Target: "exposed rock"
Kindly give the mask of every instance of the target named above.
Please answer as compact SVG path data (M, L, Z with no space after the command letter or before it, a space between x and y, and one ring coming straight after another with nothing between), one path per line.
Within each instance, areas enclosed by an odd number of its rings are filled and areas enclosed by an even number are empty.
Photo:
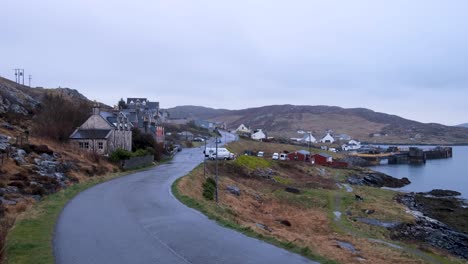
M26 151L22 149L17 149L16 154L16 156L20 157L24 157L26 155Z
M364 212L364 213L369 215L375 213L375 210L371 209L366 209L361 211Z
M256 226L265 230L269 232L270 232L274 231L266 225L258 223L256 223Z
M375 219L365 218L355 218L355 220L356 220L363 223L376 226L383 227L389 229L395 228L401 224L400 222L386 222Z
M19 166L22 166L26 164L26 163L25 159L21 156L16 157L14 159L15 163Z
M357 251L356 249L351 243L342 241L336 240L337 243L339 248L341 248L349 251L354 254L359 253L358 249Z
M376 172L369 172L363 173L353 175L348 177L347 182L353 185L365 185L375 187L381 187L400 188L411 183L407 177L401 179L395 178L385 174Z
M287 187L286 186L285 191L290 193L299 194L300 192L300 190L296 188L291 187Z
M426 197L427 193L418 194L412 193L397 196L398 201L404 204L409 208L411 213L415 216L416 220L414 224L405 224L401 225L392 232L392 238L402 240L416 240L424 242L430 245L450 252L464 259L468 259L468 235L465 230L468 230L467 221L468 209L463 207L463 200L450 197ZM435 194L447 194L446 192L442 193L436 191ZM451 212L447 212L449 208Z
M16 201L12 200L5 199L2 197L0 197L0 200L2 204L7 205L16 205L17 203Z
M228 191L232 194L237 195L235 196L240 196L241 194L241 190L236 186L227 186L226 189Z
M14 130L14 126L13 126L10 124L6 122L5 122L1 124L2 127L9 130ZM1 99L1 95L0 97Z
M446 197L459 196L462 194L459 192L450 190L434 189L429 192L423 193L419 193L417 194L427 195L431 195L437 197Z
M251 173L252 176L262 177L264 178L271 179L275 174L275 173L272 169L268 168L264 169L256 169L253 171Z

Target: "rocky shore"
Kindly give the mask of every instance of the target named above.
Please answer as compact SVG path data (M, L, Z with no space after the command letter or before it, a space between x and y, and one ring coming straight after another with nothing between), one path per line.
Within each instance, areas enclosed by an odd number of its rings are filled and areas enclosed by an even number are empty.
M379 172L364 171L355 174L348 177L347 182L354 185L364 185L368 186L377 187L400 188L411 183L408 178L399 179Z
M456 192L447 190L434 190L426 193L411 193L399 195L397 201L407 206L410 213L415 216L415 222L411 224L402 224L392 230L392 239L401 240L422 242L443 250L464 259L468 259L468 207L466 201L455 197L461 194Z

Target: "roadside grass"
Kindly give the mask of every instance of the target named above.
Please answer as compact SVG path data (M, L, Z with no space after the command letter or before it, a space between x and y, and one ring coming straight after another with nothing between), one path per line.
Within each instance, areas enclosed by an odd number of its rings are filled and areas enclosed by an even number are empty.
M261 169L270 167L272 164L272 162L268 160L261 158L252 156L242 155L241 155L234 161L236 165L250 169L256 169L260 168Z
M190 176L185 176L175 181L172 186L172 192L177 199L184 204L189 207L199 211L222 226L228 228L235 230L247 236L261 240L294 253L298 254L315 261L326 264L333 264L338 262L323 257L313 253L308 247L301 247L291 242L281 241L273 237L264 235L256 232L251 228L243 226L235 222L232 210L214 205L204 201L198 201L181 193L178 188L179 183L184 177L188 177Z
M6 256L5 263L18 264L49 264L54 263L53 246L53 239L55 224L61 212L68 202L82 191L101 183L137 172L147 170L155 165L151 165L146 167L124 172L109 174L105 176L98 176L71 186L54 194L49 195L18 217L13 227L8 233L6 241Z

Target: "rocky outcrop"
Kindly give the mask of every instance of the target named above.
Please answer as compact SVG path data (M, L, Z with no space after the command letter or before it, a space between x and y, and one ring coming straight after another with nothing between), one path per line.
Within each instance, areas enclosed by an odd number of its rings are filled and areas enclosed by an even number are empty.
M0 113L7 113L7 112L24 115L28 115L30 113L39 105L39 101L38 101L26 93L17 88L20 86L20 85L8 80L1 78L0 81Z
M400 188L411 183L407 177L400 179L381 173L377 172L361 172L348 177L347 182L354 185L363 185L375 187L383 187L396 188Z
M468 259L468 238L466 222L468 211L465 204L465 201L451 197L445 195L451 193L457 193L452 191L437 190L426 193L412 193L401 195L396 199L400 202L404 204L409 208L409 212L415 216L415 222L410 224L403 224L393 230L392 235L392 239L403 240L416 240L447 251L461 258ZM443 194L443 197L434 197L434 194Z

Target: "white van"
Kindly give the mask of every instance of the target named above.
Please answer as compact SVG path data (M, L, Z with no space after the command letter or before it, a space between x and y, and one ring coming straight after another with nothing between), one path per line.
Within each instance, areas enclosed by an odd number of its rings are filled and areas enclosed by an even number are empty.
M259 151L257 154L258 157L264 157L264 152L263 151Z
M273 153L272 158L274 160L278 160L279 158L279 154L277 153Z
M287 154L283 153L282 152L279 156L279 160L287 160Z
M235 158L234 157L234 154L230 152L225 148L218 148L218 152L216 156L216 148L206 148L206 151L204 151L205 157L206 158L213 160L215 160L217 156L218 159L222 159L226 160Z

